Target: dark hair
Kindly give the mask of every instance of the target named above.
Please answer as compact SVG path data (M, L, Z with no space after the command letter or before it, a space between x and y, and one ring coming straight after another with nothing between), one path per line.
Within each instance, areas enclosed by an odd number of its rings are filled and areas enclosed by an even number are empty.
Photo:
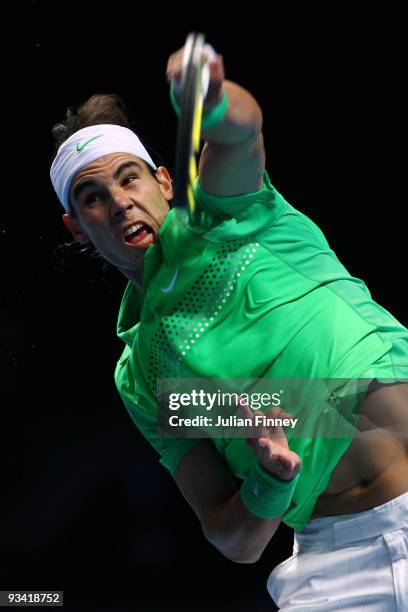
M74 111L71 107L67 109L64 121L55 125L52 129L52 133L55 140L55 155L62 143L78 130L91 126L105 123L119 125L131 129L131 125L126 108L121 98L115 94L96 94L91 97Z
M97 94L92 96L84 103L75 110L68 108L63 122L55 124L51 131L55 141L54 157L60 146L72 135L79 130L93 125L104 124L104 123L118 125L131 129L132 127L128 112L122 99L117 94ZM142 160L152 176L156 177L156 171L148 164Z
M118 125L131 129L132 127L128 112L122 99L117 94L97 94L92 96L85 102L75 110L71 108L67 109L65 117L63 121L54 125L52 132L55 142L54 157L60 146L73 134L83 128L104 123ZM86 253L94 257L101 257L91 242L85 245L79 245L75 240L74 242L66 243L57 247L63 255L64 252ZM142 160L152 176L157 179L155 170L148 164ZM71 207L70 214L75 218L75 214Z

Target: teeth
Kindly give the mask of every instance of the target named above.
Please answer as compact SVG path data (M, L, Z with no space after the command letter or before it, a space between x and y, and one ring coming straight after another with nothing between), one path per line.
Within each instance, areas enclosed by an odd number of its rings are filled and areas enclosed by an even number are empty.
M138 224L133 225L128 228L124 231L124 235L125 237L135 232L140 229L143 225L142 223L138 223Z

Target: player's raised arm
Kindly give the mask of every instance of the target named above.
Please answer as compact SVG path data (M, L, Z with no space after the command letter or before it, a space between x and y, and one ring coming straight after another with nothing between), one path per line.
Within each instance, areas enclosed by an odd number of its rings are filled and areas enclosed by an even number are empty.
M260 191L262 184L262 180L265 163L265 153L262 132L262 112L254 97L246 90L236 83L226 80L222 55L215 54L209 64L210 78L208 93L204 101L204 119L202 129L202 134L205 141L199 164L199 175L202 188L212 194L225 196ZM170 56L167 66L167 79L176 84L180 83L182 72L184 47Z

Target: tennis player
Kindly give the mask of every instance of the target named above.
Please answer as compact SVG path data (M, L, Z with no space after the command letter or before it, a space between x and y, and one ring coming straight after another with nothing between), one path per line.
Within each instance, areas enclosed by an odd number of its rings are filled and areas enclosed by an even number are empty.
M288 203L272 184L265 169L261 109L252 95L238 84L225 80L222 56L206 56L210 64L210 84L204 107L203 132L204 143L194 190L196 201L205 213L206 226L194 227L183 209L170 209L174 186L167 168L155 164L137 135L132 131L119 98L107 95L94 96L53 129L58 149L51 168L52 184L65 211L63 221L79 245L91 245L129 279L119 312L117 331L125 346L115 371L116 385L134 423L155 449L200 521L205 536L226 558L239 563L256 563L282 521L294 529L294 555L273 569L266 586L278 606L284 611L407 611L408 603L408 330L372 299L364 281L349 275L314 222ZM319 380L370 381L364 393L356 393L355 433L347 437L323 436L296 436L278 424L265 427L259 437L208 439L159 436L157 425L156 382L162 378L241 379L249 376L254 378ZM168 59L167 79L175 84L171 98L178 111L177 84L181 79L183 49ZM258 414L245 404L240 413L250 420ZM335 390L340 400L345 397L344 386ZM266 413L278 417L279 407Z

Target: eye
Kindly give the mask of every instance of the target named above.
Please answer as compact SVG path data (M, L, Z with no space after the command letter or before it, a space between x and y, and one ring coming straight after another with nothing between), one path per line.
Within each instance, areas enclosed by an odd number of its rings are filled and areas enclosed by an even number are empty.
M84 200L84 204L87 206L93 203L100 201L102 196L101 195L101 194L94 192L92 192L87 195Z
M138 178L139 177L135 174L130 174L124 178L123 184L125 185L129 183Z

